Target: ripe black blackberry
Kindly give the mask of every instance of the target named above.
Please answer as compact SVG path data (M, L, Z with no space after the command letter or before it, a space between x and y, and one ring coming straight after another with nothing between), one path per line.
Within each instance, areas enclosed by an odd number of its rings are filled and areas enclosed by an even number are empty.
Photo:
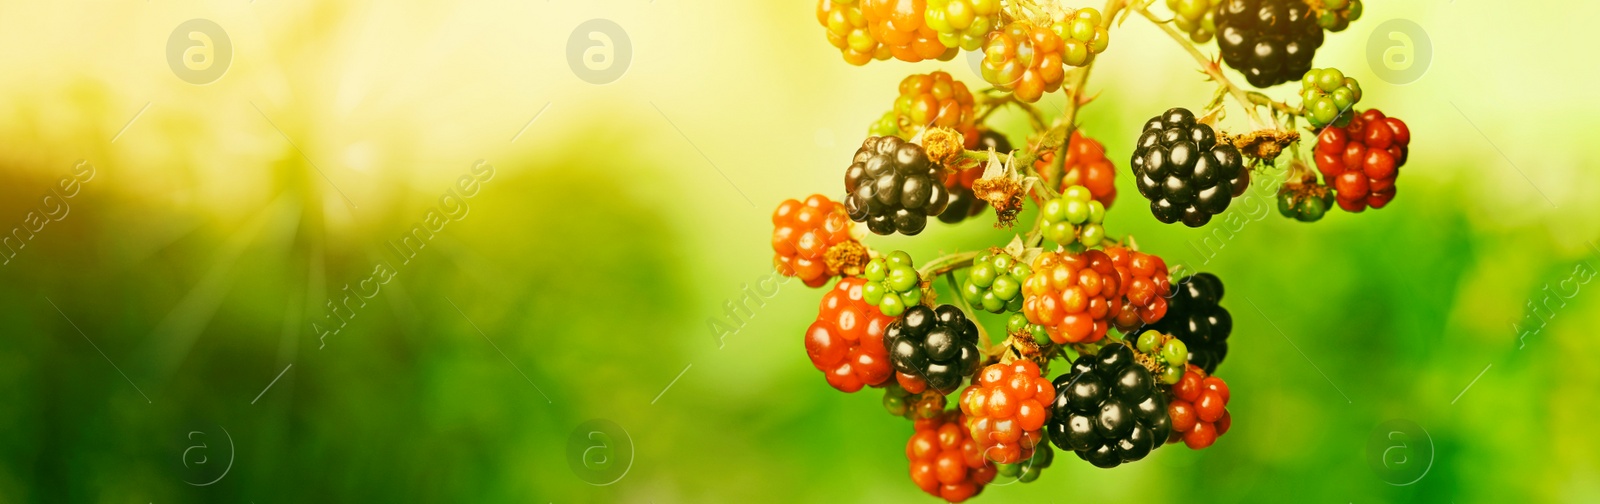
M1208 125L1196 123L1192 112L1182 108L1174 108L1146 122L1130 162L1140 194L1150 200L1152 213L1163 223L1172 223L1181 219L1188 227L1200 227L1227 208L1232 198L1243 194L1249 183L1249 172L1244 167L1242 156L1234 146L1218 142L1214 130Z
M949 191L942 185L941 166L931 161L921 146L893 137L874 137L867 139L856 153L845 177L845 188L848 193L844 203L848 214L855 222L866 222L869 230L876 234L886 235L898 232L907 235L915 235L924 230L928 216L937 216L944 211L949 201Z
M888 326L884 336L884 343L890 354L890 361L899 373L922 378L929 388L948 394L960 386L962 379L977 371L980 357L976 344L978 336L977 326L953 305L941 305L935 310L919 304L908 309L902 317Z
M1228 311L1218 304L1224 293L1223 283L1217 277L1209 273L1199 273L1174 282L1175 292L1169 303L1169 310L1164 318L1152 326L1154 330L1174 336L1185 343L1189 352L1188 361L1209 374L1214 373L1217 367L1227 354L1228 348L1227 339L1231 333L1233 322Z
M1113 344L1100 350L1099 355L1083 355L1074 362L1071 372L1055 379L1056 398L1050 407L1051 417L1045 427L1051 442L1061 449L1074 451L1081 458L1098 467L1109 468L1125 463L1139 460L1168 439L1172 428L1166 397L1146 368L1135 362L1132 350L1124 344Z
M1309 6L1304 0L1223 0L1217 7L1214 18L1223 59L1228 65L1244 74L1250 84L1258 88L1265 88L1288 81L1300 79L1310 68L1314 53L1323 43L1323 32Z

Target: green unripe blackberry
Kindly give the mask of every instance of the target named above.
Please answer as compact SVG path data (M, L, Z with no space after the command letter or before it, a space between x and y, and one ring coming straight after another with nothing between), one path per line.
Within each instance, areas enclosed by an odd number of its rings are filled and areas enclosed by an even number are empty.
M1020 291L1022 281L1032 274L1032 269L1021 263L1011 256L1002 252L986 252L975 259L966 279L961 285L960 293L965 301L992 313L1013 312L1021 309L1023 296Z
M1046 202L1043 208L1044 220L1041 230L1044 237L1064 246L1074 243L1080 243L1085 246L1094 246L1099 244L1105 236L1103 225L1105 214L1105 207L1101 202L1094 200L1091 192L1086 186L1076 185L1065 189L1059 197Z
M1340 127L1346 126L1354 115L1353 107L1361 98L1361 88L1356 79L1346 76L1335 68L1309 70L1302 79L1302 112L1314 128L1320 129L1330 124Z
M890 316L899 316L910 306L921 304L921 279L909 255L903 251L896 251L886 256L882 256L871 259L863 270L862 276L868 281L863 285L862 296L867 303L878 307L881 312Z

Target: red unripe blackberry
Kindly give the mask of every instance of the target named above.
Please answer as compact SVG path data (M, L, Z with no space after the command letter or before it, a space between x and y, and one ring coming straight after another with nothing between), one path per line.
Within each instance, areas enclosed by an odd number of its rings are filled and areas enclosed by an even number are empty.
M1318 136L1314 154L1318 170L1334 189L1339 206L1350 212L1359 212L1369 207L1376 209L1386 206L1395 196L1395 180L1408 155L1408 146L1411 135L1405 123L1397 118L1387 117L1378 109L1369 109L1351 120L1347 127L1326 127Z
M1214 376L1204 376L1199 368L1191 364L1178 383L1173 386L1171 399L1167 407L1171 422L1172 431L1166 442L1173 443L1182 440L1189 448L1197 450L1211 446L1219 436L1231 429L1231 416L1225 407L1231 397L1228 387L1222 379Z
M1042 429L1049 416L1048 406L1055 398L1054 387L1049 380L1041 376L1038 366L1030 360L1019 360L1011 363L994 364L982 369L976 381L961 394L960 405L973 439L977 440L988 458L998 464L1014 464L1031 458L1037 445L1042 439Z
M842 280L822 298L817 318L808 329L805 336L805 346L808 356L816 368L824 373L829 384L838 390L849 393L859 390L864 386L876 386L888 381L892 370L884 342L885 329L896 319L882 313L863 299L862 290L866 280L858 277L849 277Z

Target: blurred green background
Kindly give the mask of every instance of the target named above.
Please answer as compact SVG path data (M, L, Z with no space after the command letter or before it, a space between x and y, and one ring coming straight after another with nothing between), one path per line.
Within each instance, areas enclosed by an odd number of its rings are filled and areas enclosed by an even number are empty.
M708 326L771 271L769 212L784 198L837 193L839 176L868 124L889 107L901 76L943 68L975 88L982 82L964 61L847 65L825 41L811 2L659 1L408 3L360 2L100 2L0 3L0 231L40 225L28 212L58 214L0 266L0 502L931 502L906 477L907 422L884 414L878 393L836 393L804 357L801 338L822 293L790 281L725 339ZM1600 262L1600 176L1588 136L1600 126L1595 67L1582 51L1600 44L1589 24L1600 4L1567 2L1558 8L1479 0L1367 3L1364 18L1327 41L1315 60L1362 80L1366 104L1407 120L1415 136L1395 204L1378 212L1332 214L1315 225L1254 217L1212 251L1218 224L1199 230L1157 224L1122 171L1108 231L1135 235L1143 249L1222 277L1236 325L1223 375L1232 386L1234 429L1207 451L1164 448L1142 462L1102 471L1064 455L1035 484L989 487L979 502L1592 502L1600 499L1600 368L1592 357L1600 300L1587 280ZM1123 170L1138 124L1170 106L1202 107L1210 92L1187 55L1140 17L1117 29L1089 84L1099 97L1080 118ZM233 52L227 72L205 86L188 83L169 67L165 51L174 26L199 17L226 29ZM632 53L626 73L607 85L589 84L567 65L568 39L579 22L608 18L627 31ZM1366 57L1375 26L1399 17L1421 25L1434 50L1419 81L1395 86L1375 77ZM1008 242L989 217L908 237L870 238L869 246L911 251L917 259ZM312 326L385 261L392 276L337 334L319 335ZM1368 441L1392 418L1426 429L1405 450L1432 457L1373 465ZM627 434L611 438L612 459L586 458L568 445L587 419L607 419ZM456 216L404 265L391 248L434 210ZM495 169L472 199L440 201L481 160ZM70 199L60 193L83 161L95 171ZM609 486L582 476L625 462L626 473ZM1022 118L1007 111L993 121L1020 143ZM1422 466L1428 471L1410 486L1384 480ZM1262 213L1260 196L1229 211ZM1548 324L1529 327L1530 301Z

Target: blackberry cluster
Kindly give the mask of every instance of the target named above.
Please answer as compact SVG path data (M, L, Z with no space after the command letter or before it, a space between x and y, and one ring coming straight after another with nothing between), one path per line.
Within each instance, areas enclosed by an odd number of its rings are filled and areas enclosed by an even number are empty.
M1092 343L1103 339L1122 308L1121 298L1126 292L1112 258L1102 251L1090 249L1078 255L1065 252L1044 252L1034 259L1032 266L1034 274L1023 281L1023 312L1030 322L1043 326L1050 339L1056 344L1079 343Z
M1217 7L1215 18L1219 45L1223 59L1228 65L1244 74L1251 85L1264 88L1300 78L1309 70L1314 53L1322 45L1324 34L1305 0L1223 0Z
M905 251L896 251L885 257L877 257L870 260L863 270L862 275L867 281L863 289L863 298L867 303L877 307L885 315L898 316L905 312L906 307L921 304L920 275L914 267L911 257Z
M829 250L852 241L850 234L851 223L848 219L843 205L819 194L815 194L802 201L787 199L779 205L772 215L772 221L775 226L771 241L775 253L774 266L780 274L800 278L808 287L820 287L842 273L827 266L826 256Z
M874 137L867 139L856 153L845 177L845 189L849 194L844 202L849 218L857 222L866 222L869 230L876 234L887 235L897 232L907 235L916 235L925 228L927 217L940 215L947 207L950 195L939 177L940 166L930 161L922 147L895 137Z
M1179 280L1175 294L1170 301L1167 316L1150 327L1154 330L1174 336L1187 345L1189 362L1208 373L1213 373L1225 357L1228 350L1227 339L1231 332L1233 324L1230 313L1218 304L1224 293L1223 283L1216 276L1209 273L1199 273Z
M1051 417L1045 426L1049 438L1058 448L1075 451L1079 457L1098 467L1109 468L1141 459L1169 438L1172 428L1166 398L1147 369L1134 361L1133 351L1124 344L1114 344L1101 349L1098 355L1083 355L1074 362L1071 372L1055 379L1056 398L1051 407Z
M924 23L936 32L940 43L948 47L956 47L969 51L975 51L980 49L988 33L999 23L1001 3L999 0L927 0L926 10L924 14Z
M1126 290L1119 313L1114 319L1114 325L1125 335L1137 334L1137 330L1145 325L1154 323L1164 318L1168 310L1168 300L1171 288L1168 268L1162 258L1119 246L1105 248L1104 252L1111 258Z
M879 43L870 33L867 20L863 15L861 3L857 0L819 0L816 9L817 21L826 28L826 37L830 44L839 49L846 61L853 65L861 66L875 59L887 60L891 55L888 47Z
M917 62L929 59L950 60L959 52L957 47L948 47L941 43L935 30L927 25L925 19L927 4L925 0L859 0L861 17L865 22L870 38L887 48L889 54L902 61Z
M974 98L965 84L955 79L947 72L936 71L928 74L913 74L902 80L898 88L899 94L894 103L897 136L908 138L929 128L938 127L951 128L962 134L964 147L975 147L979 137L974 110L975 103Z
M1227 208L1232 198L1242 195L1249 183L1249 172L1245 169L1242 156L1234 146L1218 142L1215 132L1209 125L1196 123L1194 115L1185 108L1173 108L1147 121L1130 162L1140 194L1150 200L1152 212L1159 221L1169 224L1180 220L1189 227L1200 227Z
M941 305L936 310L918 304L908 309L902 318L890 324L884 334L884 343L901 384L906 390L920 392L927 387L947 394L958 388L962 380L977 370L980 357L977 347L978 330L975 324L953 305Z

